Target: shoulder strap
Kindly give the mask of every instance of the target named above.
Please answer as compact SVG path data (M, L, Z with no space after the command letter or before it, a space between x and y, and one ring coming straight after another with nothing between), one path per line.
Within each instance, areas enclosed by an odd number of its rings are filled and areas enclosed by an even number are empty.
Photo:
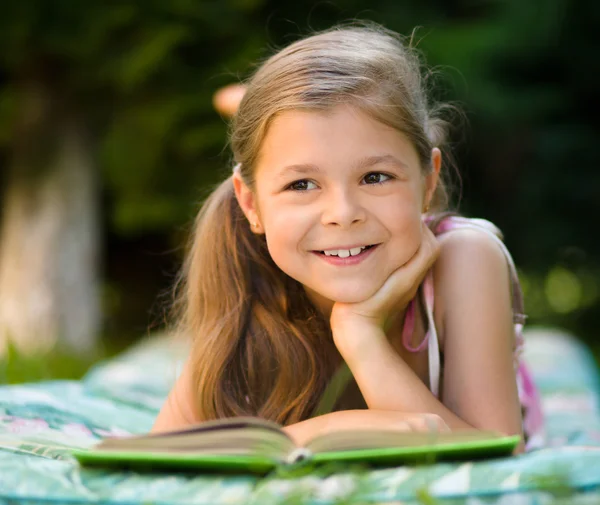
M440 353L438 337L433 313L434 303L433 276L433 272L431 269L427 274L423 283L423 292L424 302L428 323L426 338L428 342L429 382L429 388L433 395L437 398L439 397L439 387L441 371Z

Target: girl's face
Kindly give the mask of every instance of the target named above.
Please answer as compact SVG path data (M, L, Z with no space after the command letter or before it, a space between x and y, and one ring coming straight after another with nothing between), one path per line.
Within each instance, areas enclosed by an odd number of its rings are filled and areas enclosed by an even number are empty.
M259 223L258 231L265 233L269 251L275 263L288 275L302 284L311 298L325 311L336 301L350 303L365 300L374 294L394 271L407 262L417 251L421 242L421 214L435 187L439 166L428 177L423 176L417 153L405 136L349 106L339 106L326 113L299 111L287 111L276 117L270 126L262 146L256 170L255 194L237 195L250 221ZM439 165L439 152L436 148L436 160ZM370 248L357 253L364 245ZM339 256L328 256L335 251Z

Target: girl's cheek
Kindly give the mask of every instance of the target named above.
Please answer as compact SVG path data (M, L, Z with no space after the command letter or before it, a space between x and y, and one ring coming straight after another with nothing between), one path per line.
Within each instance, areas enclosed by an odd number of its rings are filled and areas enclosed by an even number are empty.
M410 225L403 227L403 229L399 230L399 244L398 249L400 266L407 262L416 254L420 247L423 239L423 232L420 220L416 220L415 222L411 222Z

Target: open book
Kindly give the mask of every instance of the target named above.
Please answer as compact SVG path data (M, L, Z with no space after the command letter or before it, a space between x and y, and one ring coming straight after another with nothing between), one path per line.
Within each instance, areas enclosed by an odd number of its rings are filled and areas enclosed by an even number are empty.
M331 432L315 437L303 447L297 447L294 442L277 423L253 417L239 417L206 422L180 430L131 437L107 439L87 450L78 450L73 453L81 463L91 465L130 466L143 466L153 468L207 469L219 471L248 471L258 473L265 473L280 465L292 465L309 462L317 463L346 461L379 464L393 464L435 461L441 459L460 460L510 455L520 440L520 436L505 436L494 432L464 431L449 433L418 433L387 430L354 430Z

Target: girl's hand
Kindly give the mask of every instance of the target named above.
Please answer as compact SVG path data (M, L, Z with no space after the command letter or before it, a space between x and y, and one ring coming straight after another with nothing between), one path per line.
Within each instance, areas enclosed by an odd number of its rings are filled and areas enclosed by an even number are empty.
M438 415L430 413L418 413L390 412L388 418L382 417L380 429L384 429L424 433L447 433L452 431L445 421ZM372 428L372 424L364 427L367 429Z
M378 291L365 301L354 303L344 303L336 302L332 309L330 320L331 327L335 337L336 329L357 327L361 328L370 327L384 330L391 316L404 309L415 296L418 289L425 276L435 262L439 253L439 245L437 239L425 223L422 223L423 231L423 239L420 247L413 257L405 264L393 272Z

